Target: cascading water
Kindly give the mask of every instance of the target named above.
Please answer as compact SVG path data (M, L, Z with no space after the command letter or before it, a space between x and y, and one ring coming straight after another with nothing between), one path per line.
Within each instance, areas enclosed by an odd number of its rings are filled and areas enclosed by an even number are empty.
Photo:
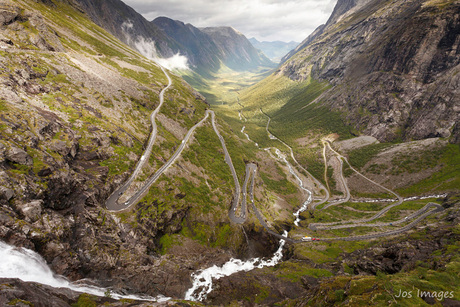
M296 218L294 222L295 226L299 226L300 218L299 216L301 212L305 211L308 207L308 206L312 201L312 192L303 186L303 182L300 177L296 174L293 168L287 160L285 156L283 155L279 149L276 149L276 153L279 159L281 159L288 167L291 174L297 179L299 183L299 187L304 191L308 193L308 197L307 199L297 211L293 214Z
M286 240L280 240L280 244L278 250L276 251L271 259L265 260L258 258L254 258L247 261L232 258L221 267L215 265L199 272L198 274L194 273L192 274L193 280L193 285L187 292L185 295L185 300L198 301L204 300L208 294L212 291L213 279L219 279L223 277L228 276L241 271L249 271L258 268L276 265L282 258L282 250ZM287 237L288 234L286 230L282 236Z
M255 147L259 147L259 144L258 143L253 141L254 140L251 140L248 134L244 132L244 131L246 127L244 126L243 125L241 132L242 133L245 135L248 140L248 141L252 142L257 146Z
M12 246L0 241L0 257L1 261L0 270L0 278L17 278L24 281L41 283L56 288L67 288L78 292L82 292L98 296L105 296L107 289L88 285L78 285L69 281L64 277L54 274L48 266L44 259L38 254L31 250L24 248L19 248ZM139 300L154 301L166 301L170 299L163 296L154 297L131 295L121 295L111 291L110 296L116 299L122 299L122 298Z

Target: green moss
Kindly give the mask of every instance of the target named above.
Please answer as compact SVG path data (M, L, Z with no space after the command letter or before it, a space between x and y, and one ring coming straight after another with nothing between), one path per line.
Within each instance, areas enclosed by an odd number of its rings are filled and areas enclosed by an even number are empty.
M301 278L306 275L311 276L317 278L333 276L333 273L327 270L323 269L319 269L313 268L306 264L299 263L293 262L283 262L276 267L271 269L275 274L280 277L293 282L300 282Z
M78 300L77 302L72 304L72 307L95 307L97 306L97 302L95 300L95 296L94 296L84 293L85 294L81 294L78 298Z
M175 245L181 245L182 243L180 236L176 235L172 235L166 234L160 238L159 242L161 246L161 254L166 254L171 247Z
M8 107L6 101L2 99L0 99L0 111L4 112L7 111L8 111Z
M10 301L7 304L7 305L14 306L18 305L23 306L23 305L34 306L34 304L28 301L20 299L14 299Z

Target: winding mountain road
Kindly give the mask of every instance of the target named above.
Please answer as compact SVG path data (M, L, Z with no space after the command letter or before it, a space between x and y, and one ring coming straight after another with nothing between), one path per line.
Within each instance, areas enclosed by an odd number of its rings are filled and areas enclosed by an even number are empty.
M322 140L323 144L323 156L325 160L325 167L327 163L325 151L327 146L336 156L340 163L340 172L341 180L345 188L346 196L345 198L328 204L321 209L323 210L331 206L347 202L351 199L351 194L343 174L343 160L347 163L352 170L365 179L377 186L392 194L397 198L396 202L384 208L373 216L366 219L354 220L326 223L313 223L308 226L313 230L320 229L333 229L359 227L367 226L372 227L394 226L418 217L417 219L402 228L390 231L357 236L329 238L317 238L324 241L336 240L364 240L397 234L407 231L413 227L427 216L434 213L441 212L443 207L434 203L429 203L423 208L400 220L392 222L384 222L372 224L365 224L371 221L381 217L392 208L403 203L404 199L396 193L365 176L351 166L347 158L340 154L331 147L330 141L326 140ZM267 134L270 139L277 140L290 149L291 156L298 166L303 168L294 157L292 148L274 135L269 132L269 124L271 119L261 108L260 111L269 118L266 127ZM308 172L304 169L309 175L317 181L319 186L326 191L327 195L324 199L317 203L311 205L312 211L317 206L328 201L329 197L328 189L317 180ZM263 219L254 207L256 215L263 226L268 228ZM294 243L305 242L301 240L293 240ZM430 207L435 207L435 209L428 211Z
M156 109L152 112L150 116L150 120L152 125L152 131L149 139L148 144L143 154L140 159L137 163L133 172L129 178L122 186L115 190L107 200L105 204L106 208L112 211L117 211L128 208L133 202L129 200L123 204L119 204L118 200L121 196L129 187L135 179L143 167L145 163L149 159L156 137L157 133L156 116L159 112L164 102L164 93L169 89L172 84L172 80L163 67L160 64L160 67L166 76L168 81L168 85L162 89L159 95L159 104Z
M250 178L249 197L254 214L266 231L276 237L291 243L300 243L306 241L286 237L272 230L261 213L257 209L254 202L254 195L255 175L257 171L257 165L253 163L247 163L242 195L241 208L238 215L237 213L241 191L241 187L230 155L227 149L224 138L220 134L216 124L215 113L211 110L206 110L204 118L197 123L189 130L179 146L169 160L147 179L141 187L122 205L117 201L133 182L150 156L157 132L155 118L164 102L164 92L172 85L172 81L167 72L160 66L168 80L168 84L160 93L160 103L151 115L152 130L147 147L142 155L129 179L119 188L113 192L106 202L106 206L109 211L115 212L125 210L139 201L148 191L153 184L180 156L195 130L199 127L211 116L212 126L221 143L224 152L225 160L229 167L234 179L235 190L231 207L228 214L231 221L237 224L243 224L247 218L247 209L248 185ZM357 236L329 238L319 238L324 241L341 240L363 240L399 234L412 228L419 222L429 215L443 210L443 206L433 203L429 203L423 208L400 220L386 223L363 224L380 217L393 207L399 205L404 201L399 195L364 176L351 166L346 158L335 151L327 141L328 148L336 154L341 163L342 171L344 161L349 165L351 169L364 178L396 196L398 201L380 211L371 218L360 220L310 224L316 229L334 229L363 226L378 227L402 223L415 218L411 223L398 229L390 231ZM284 145L289 148L292 159L303 171L311 177L315 185L326 192L326 197L315 204L312 208L327 201L330 195L327 189L322 184L297 162L291 147L269 132L270 117L261 110L269 119L266 129L270 139L276 139ZM286 160L284 159L293 174L299 181L299 186L303 187L303 183ZM342 177L345 187L346 182L341 171ZM349 200L349 191L347 186L347 192Z

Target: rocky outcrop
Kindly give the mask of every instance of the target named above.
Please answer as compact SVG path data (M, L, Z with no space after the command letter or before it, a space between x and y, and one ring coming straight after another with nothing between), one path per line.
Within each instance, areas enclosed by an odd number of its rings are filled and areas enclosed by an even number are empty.
M14 195L14 190L1 186L0 187L0 198L4 200L9 201Z
M82 305L87 306L119 306L126 305L110 297L100 297L81 293L65 288L55 288L42 284L31 282L25 282L18 279L4 278L0 278L0 305L5 306L25 306L46 307L50 306L63 307L78 306ZM129 306L169 306L174 305L167 302L160 303L158 302L149 302L133 300L129 300Z
M7 151L5 155L6 159L11 162L20 164L30 166L33 164L33 160L31 156L25 151L17 147L13 146L11 146Z
M455 125L459 121L460 55L460 34L459 3L448 1L444 3L414 0L385 3L378 1L362 1L353 6L351 1L338 1L335 17L323 28L308 40L305 45L280 68L278 73L286 75L295 80L304 80L310 77L319 80L327 80L333 87L317 99L332 109L341 112L345 121L364 133L375 137L382 141L420 139L432 137L450 137L452 143L458 141L458 130Z
M41 216L42 212L43 200L35 200L33 201L25 204L19 205L19 212L24 216L26 221L29 222L34 222L38 220Z
M11 30L8 34L15 37L14 39L4 37L3 35L0 35L0 45L13 46L20 41L23 46L26 39L28 44L41 50L54 51L65 51L56 32L52 31L44 22L41 15L29 10L18 10L14 3L8 0L4 0L0 5L0 25L8 28ZM29 24L38 31L24 37L22 30ZM24 23L22 24L16 22L18 21Z

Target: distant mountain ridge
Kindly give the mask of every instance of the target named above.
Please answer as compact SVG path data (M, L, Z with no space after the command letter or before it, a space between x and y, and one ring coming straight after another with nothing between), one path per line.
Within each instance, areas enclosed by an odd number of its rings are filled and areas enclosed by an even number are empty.
M290 41L292 42L274 41L270 42L266 41L261 42L254 38L250 38L249 40L255 48L260 50L271 60L275 62L279 62L283 56L284 56L292 50L296 48L299 44L298 42Z
M130 7L119 0L71 0L80 9L86 13L97 24L110 32L122 41L136 48L136 40L143 39L150 42L154 42L157 54L161 57L170 57L176 54L180 54L187 57L191 69L202 75L217 71L222 64L236 70L246 70L261 66L275 66L263 53L254 48L244 35L229 27L199 29L190 24L164 17L159 17L150 22Z
M200 30L209 35L214 41L223 55L223 60L226 65L232 69L237 71L251 69L261 66L275 66L263 53L255 48L243 34L231 27L207 27Z

